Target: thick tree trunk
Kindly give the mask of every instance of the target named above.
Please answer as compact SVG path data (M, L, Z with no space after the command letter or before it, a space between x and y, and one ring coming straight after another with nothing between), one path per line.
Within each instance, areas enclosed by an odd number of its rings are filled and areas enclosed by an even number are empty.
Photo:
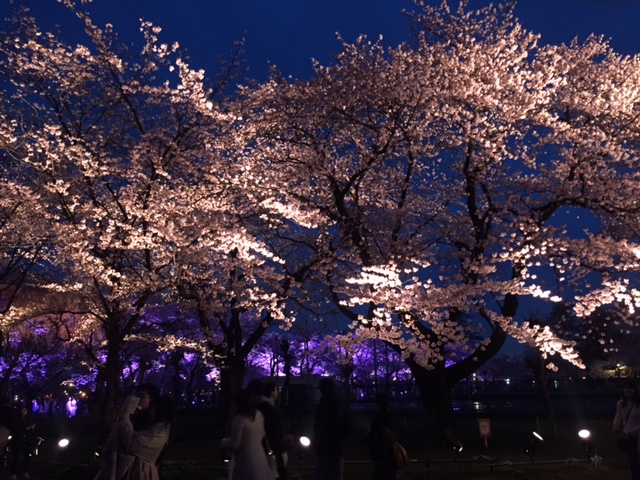
M180 366L183 356L183 352L173 352L170 358L170 362L172 366L173 371L172 382L172 390L173 397L178 405L181 403L182 396L181 381L181 375Z
M285 339L283 339L280 347L282 355L284 359L284 371L285 379L280 392L279 399L281 409L288 409L288 394L290 382L292 374L292 364L294 357L290 351L290 346L289 342Z
M447 367L443 363L435 365L433 369L427 369L416 362L412 357L407 358L406 362L412 373L421 396L423 411L423 419L425 431L426 448L434 446L442 436L445 430L455 430L456 426L453 408L452 389L457 383L471 375L498 352L506 340L506 334L502 329L496 328L490 337L489 342L464 359ZM394 349L394 345L389 345Z
M450 429L454 427L453 405L452 401L451 388L448 384L444 364L429 371L412 361L408 362L420 394L422 402L422 411L425 445L428 449L434 447L446 429Z
M120 356L122 342L119 335L113 335L112 338L108 338L107 356L105 364L105 374L104 395L101 405L101 418L103 425L107 428L114 423L118 414L119 386L119 379L121 367Z
M216 424L216 431L223 434L227 434L230 423L234 413L234 400L237 393L242 387L246 368L244 359L232 357L225 362L225 364L221 370L221 382L220 389L221 393L219 405L218 418Z
M544 360L539 352L535 352L535 356L530 359L529 366L533 370L536 381L537 387L542 399L546 414L551 422L554 434L554 438L557 438L557 427L555 413L549 390L548 381L548 374Z

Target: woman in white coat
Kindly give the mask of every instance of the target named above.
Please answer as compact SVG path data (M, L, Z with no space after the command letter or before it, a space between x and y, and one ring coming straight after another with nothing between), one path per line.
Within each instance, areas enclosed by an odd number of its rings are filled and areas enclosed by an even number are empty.
M261 412L257 408L257 398L254 392L244 389L239 391L236 397L236 412L231 425L231 436L223 439L221 446L223 450L232 454L230 480L274 480L277 476L274 466L269 462L265 446L265 441L264 419Z
M160 396L151 400L148 419L146 425L142 425L135 431L130 418L130 411L126 406L122 408L116 425L108 442L108 446L103 453L107 458L95 480L159 480L158 472L156 463L163 450L168 443L174 418L175 406L173 401L170 397Z

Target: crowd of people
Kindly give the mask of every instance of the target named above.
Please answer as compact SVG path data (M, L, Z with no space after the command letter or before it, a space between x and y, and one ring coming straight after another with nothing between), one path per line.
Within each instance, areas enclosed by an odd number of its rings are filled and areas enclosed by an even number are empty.
M5 396L0 399L0 456L3 460L9 446L11 447L11 458L9 463L10 473L10 479L13 480L19 477L27 479L31 478L30 469L30 460L38 443L38 438L35 432L35 423L30 414L30 409L25 405L11 406L9 398Z
M239 391L235 401L236 413L231 423L230 435L222 440L221 449L231 455L229 466L229 480L284 480L288 479L287 466L291 439L287 434L283 417L277 406L278 390L274 382L253 380L245 388ZM321 395L313 417L313 436L311 442L316 454L314 480L342 480L345 443L351 431L349 411L339 395L336 384L331 378L325 377L318 384ZM374 480L395 480L397 467L393 452L394 421L387 397L381 394L376 397L377 410L371 419L371 428L368 436L374 465Z
M283 415L278 406L278 388L274 381L251 380L235 397L235 414L230 423L229 435L222 440L220 449L230 455L229 480L288 480L287 463L293 439L288 435ZM158 467L173 434L175 404L171 397L161 395L153 384L138 385L121 407L115 424L102 448L99 471L93 480L159 480ZM321 395L313 416L313 434L311 442L316 454L314 480L342 480L345 443L351 431L350 416L346 406L339 396L336 384L331 378L323 377L318 385ZM30 478L30 457L36 441L35 424L26 405L11 406L8 396L0 399L0 454L4 455L7 445L11 446L10 479ZM394 453L395 434L395 420L387 395L379 394L375 398L376 411L372 414L367 437L373 463L373 480L395 480L398 470L397 459ZM624 383L622 398L617 403L613 425L620 447L627 454L632 480L640 480L640 384L633 378Z

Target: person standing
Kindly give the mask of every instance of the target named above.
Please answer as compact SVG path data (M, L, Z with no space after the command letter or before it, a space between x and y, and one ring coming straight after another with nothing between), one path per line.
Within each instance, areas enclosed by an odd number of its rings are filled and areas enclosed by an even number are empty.
M135 413L131 415L131 421L135 430L147 425L149 421L149 415L150 413L149 408L152 401L159 396L159 391L157 387L150 383L143 383L136 386L132 394L139 399L138 405Z
M389 400L385 394L378 394L375 398L375 402L376 410L373 415L371 421L371 426L368 437L369 442L371 449L371 454L374 464L374 480L395 480L397 472L397 467L393 450L393 437L395 430L395 424L393 413L390 408Z
M321 397L314 414L313 439L312 443L317 454L315 473L315 480L343 480L343 460L345 441L351 430L348 413L337 393L336 383L330 378L324 376L318 384L321 393Z
M623 384L623 397L617 402L613 425L613 430L621 440L629 461L629 466L631 473L631 480L640 480L640 457L638 451L639 447L638 436L640 433L640 387L637 381L630 379Z
M130 417L130 412L124 407L121 412L117 424L118 445L121 449L133 458L131 465L127 470L123 479L130 480L160 480L157 468L157 460L169 440L175 416L175 405L172 398L165 396L158 396L150 401L147 425L139 425L139 429L135 430Z
M0 397L0 460L4 460L8 443L17 418L16 411L11 406L9 397L5 395Z
M276 404L278 397L278 389L275 382L271 381L266 381L262 383L262 394L259 398L257 409L263 414L265 431L269 446L275 456L278 475L279 480L287 480L287 474L286 469L288 444L284 420L282 414Z
M94 480L104 480L121 479L125 473L129 471L135 459L130 453L125 450L119 439L119 432L118 427L120 422L116 420L106 440L100 450L98 472ZM131 395L127 397L118 414L119 419L124 418L123 411L127 411L126 417L135 432L143 432L151 426L155 419L155 411L150 408L156 399L160 398L158 389L152 384L144 383L135 387ZM156 468L160 465L166 443L156 459ZM135 407L132 411L130 402L133 402Z
M164 396L158 396L151 401L148 410L147 423L139 426L137 431L130 420L132 415L128 405L123 405L114 428L99 471L94 480L160 480L156 463L160 454L169 440L173 426L175 413L175 405L172 398Z
M14 480L18 478L18 474L21 473L23 478L27 479L31 478L29 471L30 469L30 462L32 441L34 436L35 424L29 417L29 412L26 406L23 405L18 408L18 415L12 430L11 446L13 458L11 464L11 474L10 479Z
M236 396L236 413L231 424L231 436L223 439L221 443L221 449L231 454L230 475L230 480L275 480L277 474L269 465L268 457L264 447L264 440L266 436L264 428L264 417L257 407L258 398L252 390L242 388Z

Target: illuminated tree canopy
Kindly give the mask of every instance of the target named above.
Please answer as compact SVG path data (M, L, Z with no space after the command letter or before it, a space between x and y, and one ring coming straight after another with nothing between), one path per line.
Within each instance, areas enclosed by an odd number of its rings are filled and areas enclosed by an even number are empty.
M522 301L571 303L576 317L588 323L600 307L616 308L618 321L632 325L640 294L634 283L639 268L638 215L640 104L640 58L618 56L602 38L591 37L583 43L543 46L513 18L513 1L472 12L463 1L458 10L416 2L416 40L390 48L364 37L344 46L331 65L317 65L310 80L285 79L275 69L269 81L242 86L225 98L222 87L189 66L177 44L160 43L158 26L142 22L143 48L135 55L121 44L109 25L100 28L68 1L87 31L87 45L72 45L39 28L24 9L19 9L0 40L0 140L3 189L0 193L0 284L14 296L30 271L47 272L42 286L73 297L73 313L88 332L100 332L105 396L114 402L124 346L137 334L146 313L173 304L197 321L198 329L180 329L180 340L168 331L164 342L213 358L235 371L231 390L241 384L247 357L269 326L287 329L301 316L319 321L338 314L345 328L331 339L353 359L364 342L379 339L402 355L422 389L426 405L443 414L449 401L446 392L498 353L508 335L539 349L552 369L554 354L583 367L573 339L552 326L523 322L517 317ZM25 313L4 300L0 320L6 328ZM608 350L613 338L600 337Z

